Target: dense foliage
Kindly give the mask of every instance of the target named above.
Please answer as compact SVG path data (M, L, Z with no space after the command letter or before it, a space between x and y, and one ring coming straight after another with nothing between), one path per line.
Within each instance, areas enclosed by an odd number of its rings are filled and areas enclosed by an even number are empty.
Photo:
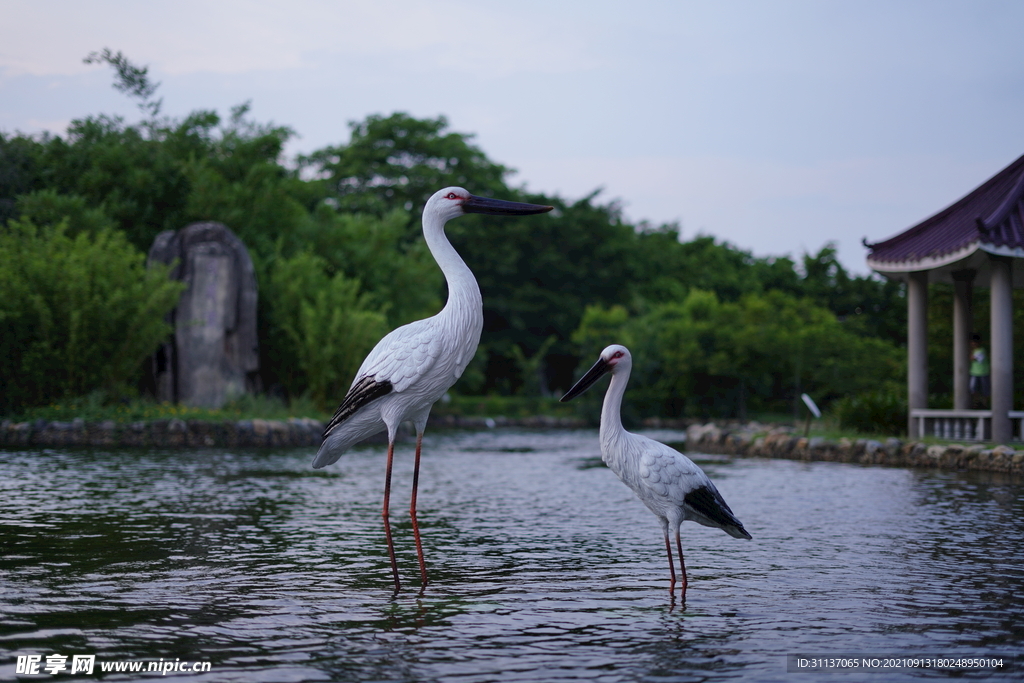
M116 393L135 381L141 363L171 330L163 319L176 303L182 286L167 279L165 267L146 270L142 254L132 247L121 232L106 228L69 237L67 220L53 226L39 227L28 220L11 220L0 234L0 382L0 411L41 404L102 389Z
M692 415L698 416L735 415L746 418L748 412L788 412L802 392L808 392L825 405L838 398L873 390L881 378L897 376L903 355L893 345L881 339L858 336L827 309L806 298L797 298L778 289L745 294L735 301L721 301L716 293L694 288L682 300L659 304L640 316L630 317L623 308L588 308L573 339L594 358L609 339L620 339L633 350L636 385L632 392L633 400L643 414Z
M140 263L157 233L199 220L220 220L237 233L251 251L260 285L260 346L264 388L329 406L340 398L361 358L387 329L437 312L445 299L444 282L422 239L417 216L426 198L439 187L461 184L476 194L552 204L556 211L542 216L501 219L470 215L448 224L448 235L479 278L484 298L485 326L480 351L456 389L463 395L551 395L563 391L608 342L632 346L637 368L631 396L636 414L741 415L749 411L789 411L802 390L824 402L870 390L900 376L905 330L903 291L898 285L873 277L849 276L829 245L796 261L786 256L760 258L708 236L683 237L678 225L631 225L614 202L602 202L597 193L575 200L524 192L509 184L510 169L489 159L467 134L452 131L444 117L419 120L401 112L351 123L350 139L287 163L281 152L293 133L288 127L252 122L243 103L224 120L214 111L198 111L180 120L161 118L144 70L107 51L91 57L116 67L123 91L139 98L145 117L139 124L101 115L75 120L65 136L0 134L0 234L7 244L28 240L37 251L6 255L0 289L0 359L6 411L116 382L128 384L161 333L167 288L154 289L158 273L143 273ZM95 317L86 337L70 330L82 316L97 315L95 299L63 298L66 322L43 323L44 313L26 313L48 289L46 274L12 276L41 266L43 260L69 270L91 268L88 278L106 277L107 318ZM75 369L60 386L26 380L42 365L24 350L49 345L58 327L82 358L116 357L119 370L85 374ZM134 330L124 350L113 354L104 329ZM148 310L153 324L135 320Z
M266 293L272 302L274 321L288 340L297 373L281 377L286 387L294 393L307 388L312 399L322 410L327 410L333 398L344 394L365 353L387 330L385 316L370 305L368 296L360 293L360 281L347 278L339 271L328 277L324 259L309 252L301 252L290 258L277 260L271 272Z
M841 428L864 432L898 434L905 431L908 419L908 408L905 393L899 386L888 386L860 394L844 397L835 402L834 409Z

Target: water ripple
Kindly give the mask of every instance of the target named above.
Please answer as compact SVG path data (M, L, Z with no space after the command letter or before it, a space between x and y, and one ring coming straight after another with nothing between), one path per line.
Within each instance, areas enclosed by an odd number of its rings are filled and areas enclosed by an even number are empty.
M1020 540L1024 485L1002 475L861 467L841 464L701 457L700 461L755 539L741 542L716 530L685 524L683 536L691 585L686 606L670 598L660 529L652 516L600 461L595 432L492 431L428 436L418 504L432 584L421 594L407 510L412 448L403 443L397 454L392 512L399 562L408 589L393 596L379 509L384 466L382 448L358 448L326 472L310 470L310 450L252 451L31 450L0 452L0 670L11 674L17 654L94 653L102 660L175 658L213 662L210 674L180 676L191 681L695 681L733 679L788 681L787 653L1019 657L1024 651L1024 552ZM829 681L860 680L837 672Z

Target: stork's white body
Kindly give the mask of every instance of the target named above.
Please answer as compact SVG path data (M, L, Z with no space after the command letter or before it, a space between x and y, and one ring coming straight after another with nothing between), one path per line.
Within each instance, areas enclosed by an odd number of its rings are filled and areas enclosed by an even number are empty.
M436 316L400 327L385 336L370 353L357 372L353 387L363 378L383 378L392 382L392 392L375 400L329 433L321 446L313 463L313 468L320 468L333 463L354 445L386 429L389 441L393 441L402 422L411 421L419 434L423 432L432 406L460 377L477 349L483 321L481 304L466 307L465 316L470 323L464 328L453 325L446 319L453 305L451 297L444 310Z
M459 379L476 352L483 326L482 296L475 277L444 235L444 224L451 217L439 210L445 206L428 202L423 215L424 238L448 283L449 297L445 307L437 315L399 327L382 338L366 358L357 372L350 391L366 379L392 384L391 392L367 404L328 432L313 462L313 468L320 468L333 463L353 445L386 429L389 441L393 441L402 422L412 421L418 434L423 432L432 406Z
M561 400L569 400L583 392L605 373L610 372L612 376L603 402L599 436L603 462L627 485L658 519L662 527L668 551L672 591L675 583L675 573L671 553L670 532L675 532L682 573L682 590L684 599L687 583L679 530L683 521L694 521L705 526L719 528L735 538L751 538L708 476L685 455L657 441L625 430L621 421L621 406L632 364L629 350L620 345L612 345L603 350L599 360Z
M724 521L719 514L717 520L687 501L687 496L702 489L707 489L713 498L721 496L714 484L701 468L686 456L661 442L625 430L621 422L621 402L629 376L629 368L614 371L603 404L600 431L602 459L621 481L626 484L659 520L666 534L679 528L683 521L693 521L706 526L720 528L736 538L749 538L737 520Z
M683 521L693 521L706 526L720 528L736 538L747 538L733 526L713 520L685 502L686 494L705 487L717 494L717 488L702 470L686 456L663 444L643 436L623 431L621 437L608 439L602 434L602 459L623 483L630 487L638 497L659 520L666 531L677 529Z
M385 531L396 591L401 587L388 517L391 475L395 439L400 423L410 420L415 426L417 437L410 512L423 587L428 581L416 515L416 501L422 437L431 408L460 377L475 354L483 327L482 293L472 272L449 242L444 232L446 222L465 213L527 215L550 211L553 207L518 203L473 196L463 188L451 187L436 192L426 203L423 214L423 232L426 244L448 282L449 298L443 309L435 316L400 327L385 336L363 361L350 388L325 431L323 441L313 461L313 468L320 468L333 463L356 443L385 430L389 433L383 513Z

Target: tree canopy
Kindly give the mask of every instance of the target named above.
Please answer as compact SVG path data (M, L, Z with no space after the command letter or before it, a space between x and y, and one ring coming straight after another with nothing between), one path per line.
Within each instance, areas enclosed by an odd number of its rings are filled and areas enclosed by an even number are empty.
M610 342L633 344L638 376L644 377L642 409L652 414L733 414L788 406L797 391L813 389L824 400L858 391L899 371L896 350L905 343L905 309L902 287L873 276L851 276L838 261L834 245L826 244L816 255L759 257L707 235L683 236L678 225L630 224L615 203L596 192L576 200L524 190L511 184L512 169L489 158L469 134L453 130L445 117L418 119L400 111L349 123L349 140L288 161L282 151L294 132L286 126L253 121L244 102L226 116L203 109L180 119L160 118L155 83L122 55L107 50L87 58L112 65L118 75L114 85L139 101L144 118L136 123L100 114L73 121L64 136L0 133L0 235L26 234L24 224L62 226L49 233L56 240L117 240L145 254L157 233L203 219L226 223L250 249L260 285L260 334L263 386L291 395L308 393L325 406L340 398L354 368L340 359L360 358L386 329L438 312L445 298L444 282L422 239L418 217L427 198L440 187L459 184L475 194L554 205L552 214L499 220L471 214L448 224L447 233L480 281L486 321L479 353L455 391L472 394L556 393L570 387L577 366ZM9 355L4 369L8 383L21 371ZM86 390L79 383L59 391Z

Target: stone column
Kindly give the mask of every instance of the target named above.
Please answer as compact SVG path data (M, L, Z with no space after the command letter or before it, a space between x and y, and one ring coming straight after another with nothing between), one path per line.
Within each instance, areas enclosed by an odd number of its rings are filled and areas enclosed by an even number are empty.
M953 340L954 396L953 409L966 410L971 408L971 397L969 388L970 346L969 342L972 331L972 304L974 271L966 270L952 273L954 285L953 314Z
M990 292L991 309L990 330L991 337L990 343L992 429L992 441L1004 444L1009 442L1012 436L1012 423L1007 413L1013 408L1013 327L1012 285L1011 261L1004 257L991 257L990 264L991 273Z
M170 277L184 281L187 285L171 318L175 332L154 361L156 394L160 400L170 400L192 406L218 408L233 397L255 389L258 366L258 349L256 316L258 291L254 268L244 244L224 225L212 222L192 224L179 231L166 231L159 234L150 250L149 261L175 265Z
M909 416L911 410L927 408L928 383L927 360L927 319L928 297L928 271L909 272L907 292L908 312L908 434L910 438L918 438L924 435L917 433L916 420Z

